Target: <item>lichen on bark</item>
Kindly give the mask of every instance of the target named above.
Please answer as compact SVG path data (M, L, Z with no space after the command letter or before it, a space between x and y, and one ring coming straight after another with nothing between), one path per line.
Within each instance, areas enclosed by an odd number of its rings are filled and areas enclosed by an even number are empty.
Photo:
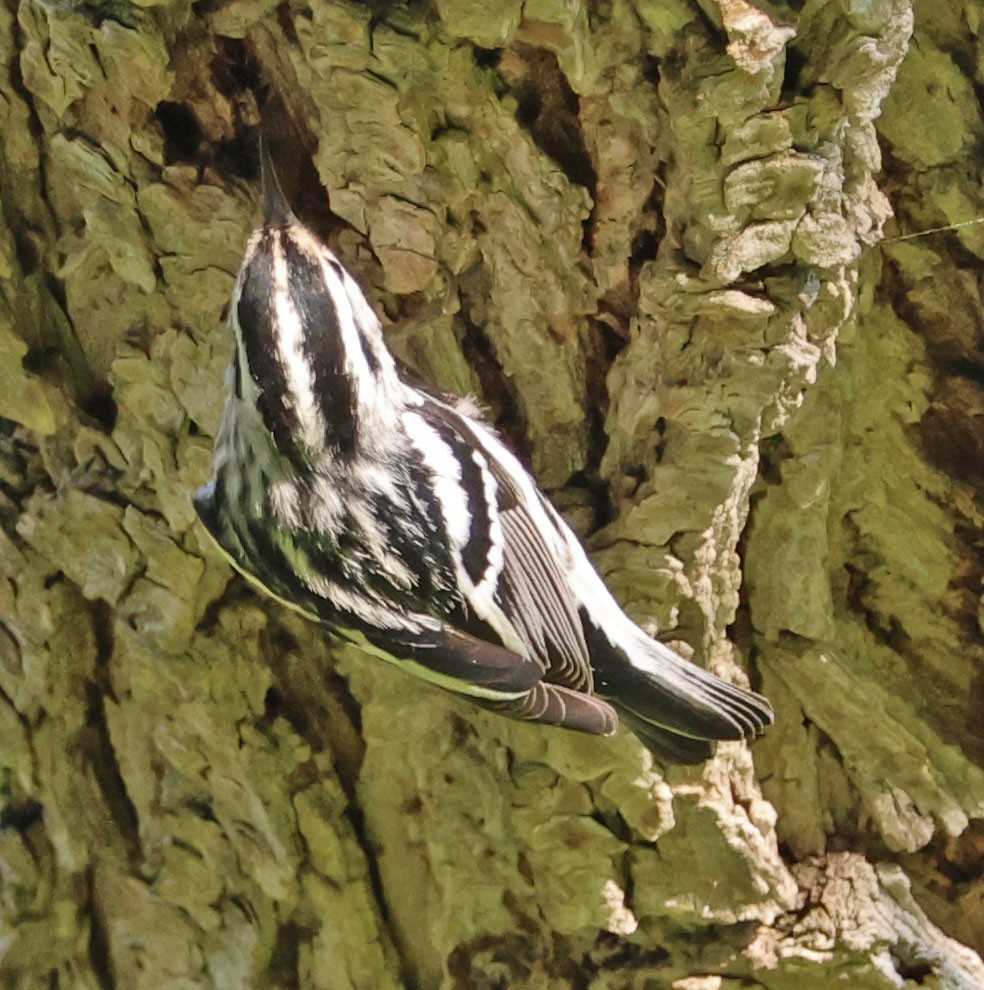
M880 245L893 202L902 233L969 219L982 208L971 152L979 140L980 7L916 6L900 1L752 5L744 0L402 5L337 2L23 2L0 7L0 562L0 972L5 987L644 988L830 987L981 986L982 807L980 527L980 228ZM399 356L436 386L476 395L582 534L607 581L632 615L723 675L759 685L775 702L778 724L753 750L726 744L703 770L662 768L627 734L605 741L505 721L439 694L347 649L236 580L197 526L189 495L206 478L230 348L223 315L256 202L254 134L263 109L292 202L361 279Z

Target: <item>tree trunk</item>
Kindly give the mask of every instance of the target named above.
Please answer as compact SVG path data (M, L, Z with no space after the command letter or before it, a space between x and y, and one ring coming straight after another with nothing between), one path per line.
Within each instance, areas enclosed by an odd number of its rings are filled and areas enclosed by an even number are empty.
M897 235L978 217L982 1L917 8L902 0L751 5L742 0L614 0L599 2L435 0L435 4L6 0L0 23L0 417L0 973L3 987L387 990L393 988L592 990L984 986L984 739L981 518L984 466L979 225L902 241ZM320 631L233 577L196 522L189 494L206 479L231 347L224 311L256 205L255 129L261 106L289 198L362 281L399 356L437 387L477 396L587 543L601 572L632 615L724 676L753 683L774 701L778 724L752 749L729 743L702 769L663 768L628 733L608 741L512 722L481 712L352 651L331 648Z

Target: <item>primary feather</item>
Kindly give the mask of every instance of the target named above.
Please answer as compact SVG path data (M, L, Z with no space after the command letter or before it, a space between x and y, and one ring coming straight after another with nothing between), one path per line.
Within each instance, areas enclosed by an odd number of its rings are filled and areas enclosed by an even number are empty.
M768 700L697 668L646 635L626 617L593 568L576 538L539 491L528 472L467 403L433 396L402 381L384 342L381 326L357 285L332 252L298 221L284 199L264 152L264 220L249 238L229 315L235 341L229 395L214 449L212 480L194 496L203 523L235 566L265 591L371 653L504 715L605 735L616 732L620 715L641 740L663 759L690 764L708 758L715 740L751 738L774 719Z

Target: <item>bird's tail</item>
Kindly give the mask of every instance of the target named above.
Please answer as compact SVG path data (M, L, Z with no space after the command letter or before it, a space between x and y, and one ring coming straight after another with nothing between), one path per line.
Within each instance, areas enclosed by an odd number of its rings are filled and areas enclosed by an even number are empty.
M589 626L589 647L596 670L596 692L616 708L632 732L658 756L668 762L690 764L702 762L712 754L714 741L752 739L774 720L771 704L763 696L729 683L683 659L663 644L648 637L636 627L620 629L619 642L613 643L606 634Z

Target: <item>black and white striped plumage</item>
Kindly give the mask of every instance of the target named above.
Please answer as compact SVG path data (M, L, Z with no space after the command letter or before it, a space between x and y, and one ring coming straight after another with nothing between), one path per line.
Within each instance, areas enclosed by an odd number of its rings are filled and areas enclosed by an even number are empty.
M611 736L622 718L652 751L673 762L700 762L712 753L712 740L751 738L774 718L768 700L707 673L645 635L620 609L585 556L580 544L517 460L465 402L434 397L403 382L385 345L380 324L351 276L290 210L265 159L265 218L249 240L232 299L230 322L236 339L230 391L214 450L212 480L195 494L195 506L206 527L237 568L265 591L370 652L501 714Z

